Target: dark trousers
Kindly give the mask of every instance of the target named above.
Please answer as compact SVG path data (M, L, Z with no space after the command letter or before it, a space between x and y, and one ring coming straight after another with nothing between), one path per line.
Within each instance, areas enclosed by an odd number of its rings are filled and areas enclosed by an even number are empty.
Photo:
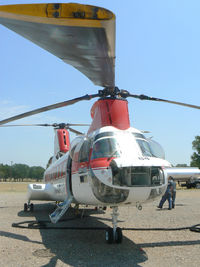
M169 193L167 193L163 195L158 207L161 208L162 208L164 203L165 203L166 200L168 200L169 205L169 209L173 208L172 207L172 203L171 194Z
M175 206L176 192L177 191L173 192L172 193L172 208L176 207Z

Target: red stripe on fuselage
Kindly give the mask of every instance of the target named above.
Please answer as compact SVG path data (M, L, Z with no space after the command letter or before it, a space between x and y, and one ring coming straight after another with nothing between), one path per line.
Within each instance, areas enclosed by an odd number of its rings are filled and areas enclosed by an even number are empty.
M44 178L45 182L56 181L54 180L65 178L66 176L66 170L67 172L66 167L67 162L66 160L64 161L59 163L54 165L55 166L50 166L45 172Z

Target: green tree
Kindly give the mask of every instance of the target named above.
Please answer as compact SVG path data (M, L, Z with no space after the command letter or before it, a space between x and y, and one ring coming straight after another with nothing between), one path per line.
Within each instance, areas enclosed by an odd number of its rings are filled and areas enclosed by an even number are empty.
M10 167L11 166L7 165L0 164L0 179L4 180L5 182L10 176Z
M190 166L192 167L196 167L200 168L200 136L195 136L195 140L192 142L192 146L193 150L197 151L193 153L191 157L191 161Z
M21 178L22 182L24 178L28 178L29 174L29 169L30 167L28 165L24 164L15 164L13 165L12 166L12 176L13 176L15 180L20 180Z
M36 179L38 181L42 179L43 177L43 176L45 169L39 166L32 166L31 168L30 166L29 173L29 178L34 179Z
M37 166L29 167L28 165L24 164L15 164L11 166L2 164L0 162L0 180L6 181L6 180L14 178L15 181L23 181L25 177L26 178L30 178L38 181L42 179L45 170L43 167Z

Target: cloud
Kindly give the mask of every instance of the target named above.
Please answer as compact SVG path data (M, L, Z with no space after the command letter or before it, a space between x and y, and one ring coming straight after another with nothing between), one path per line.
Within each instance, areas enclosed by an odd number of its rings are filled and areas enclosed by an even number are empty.
M0 100L0 119L3 119L11 117L24 112L28 110L29 107L25 105L16 105L14 104L10 101L6 100L2 100L1 102Z
M13 102L14 101L4 100L0 100L0 120L3 120L10 117L26 112L27 112L34 108L27 105L18 105ZM25 118L19 120L21 124L21 120L23 120L22 124L23 123L53 123L66 122L64 119L64 122L62 116L51 115L47 115L49 114L45 112L46 113L38 114Z

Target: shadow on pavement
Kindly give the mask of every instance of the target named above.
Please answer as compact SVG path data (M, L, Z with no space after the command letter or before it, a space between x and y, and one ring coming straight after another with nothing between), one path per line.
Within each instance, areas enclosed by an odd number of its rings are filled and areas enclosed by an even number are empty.
M124 236L122 244L107 244L105 240L105 230L80 230L58 229L39 229L45 249L42 249L34 251L33 255L37 257L49 257L49 263L42 266L56 266L58 259L64 263L77 267L83 266L85 267L98 266L98 267L105 266L140 266L140 263L145 262L148 258L146 253L140 248L142 247L137 245L132 241ZM84 218L75 218L75 210L71 207L65 216L63 216L62 221L55 225L57 227L77 227L106 228L109 226L103 222L112 220L104 217L100 218L103 211L97 211L89 209L86 209ZM34 211L33 213L21 211L17 215L27 219L27 217L33 219L33 215L37 221L49 221L49 214L55 209L55 205L50 203L40 205L42 204L35 205ZM22 235L21 240L25 239ZM53 226L53 224L47 224ZM30 242L34 242L31 239Z

